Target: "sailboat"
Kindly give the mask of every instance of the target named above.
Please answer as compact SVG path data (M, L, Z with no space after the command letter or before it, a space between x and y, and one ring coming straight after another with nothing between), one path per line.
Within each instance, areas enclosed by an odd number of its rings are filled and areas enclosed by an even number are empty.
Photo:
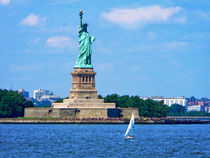
M131 133L132 129L134 126L135 121L133 112L128 126L128 127L124 136L125 139L134 139L134 137Z

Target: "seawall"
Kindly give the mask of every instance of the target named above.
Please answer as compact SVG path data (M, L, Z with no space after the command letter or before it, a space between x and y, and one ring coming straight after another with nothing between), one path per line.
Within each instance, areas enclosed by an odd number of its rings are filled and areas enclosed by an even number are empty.
M63 119L59 118L1 118L0 120L0 124L127 124L129 123L129 119L117 118L113 118L105 119L101 118L95 119L97 118L87 119L78 119L70 118L72 119L67 118ZM135 124L210 124L210 117L170 117L160 118L153 117L149 118L145 118L135 119Z
M79 120L96 118L101 119L115 118L119 118L130 119L130 118L133 112L135 119L139 119L139 109L135 108L50 108L52 107L44 108L40 108L34 107L36 108L25 108L25 112L24 117L37 118L57 118L70 119L74 119Z
M129 123L129 119L115 119L117 118L109 119L73 119L51 119L53 118L47 119L34 118L29 119L23 118L24 119L17 118L19 119L8 119L4 118L6 119L0 119L0 124L127 124ZM152 120L144 120L136 119L135 122L135 124L162 124L164 123L164 119Z

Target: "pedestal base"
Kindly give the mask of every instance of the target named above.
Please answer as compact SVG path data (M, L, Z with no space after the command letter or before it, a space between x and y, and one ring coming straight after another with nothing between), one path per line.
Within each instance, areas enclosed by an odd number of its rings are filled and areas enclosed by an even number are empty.
M104 100L102 99L65 99L64 98L63 103L54 103L52 104L52 108L97 108L95 109L99 108L103 108L105 109L112 108L116 108L116 107L115 103L104 103Z
M74 68L74 72L71 73L72 77L72 87L70 91L69 98L72 99L98 99L96 87L95 89L95 78L96 72L93 71L93 68Z
M116 104L114 103L104 103L104 100L102 99L98 99L96 87L95 89L95 78L96 72L93 71L93 68L74 68L74 70L71 74L72 76L72 87L70 91L69 98L70 99L65 99L64 98L63 103L54 103L52 104L52 108L58 109L61 108L67 109L74 108L85 109L83 108L96 109L101 109L116 108Z

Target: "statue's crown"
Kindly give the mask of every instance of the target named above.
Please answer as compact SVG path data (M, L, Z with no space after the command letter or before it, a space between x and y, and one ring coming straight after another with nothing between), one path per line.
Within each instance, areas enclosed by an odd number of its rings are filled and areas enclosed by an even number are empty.
M85 26L88 26L88 24L86 23L82 24Z

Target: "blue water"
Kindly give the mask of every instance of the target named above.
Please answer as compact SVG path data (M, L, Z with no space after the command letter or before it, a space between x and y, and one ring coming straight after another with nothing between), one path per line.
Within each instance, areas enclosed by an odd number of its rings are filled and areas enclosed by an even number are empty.
M123 136L128 126L124 125L60 125L38 124L34 125L30 124L0 124L0 157L57 157L55 158L62 157L137 157L154 158L158 157L162 158L166 157L183 158L205 158L210 157L210 125L135 125L134 131L135 139L131 141L124 140Z

